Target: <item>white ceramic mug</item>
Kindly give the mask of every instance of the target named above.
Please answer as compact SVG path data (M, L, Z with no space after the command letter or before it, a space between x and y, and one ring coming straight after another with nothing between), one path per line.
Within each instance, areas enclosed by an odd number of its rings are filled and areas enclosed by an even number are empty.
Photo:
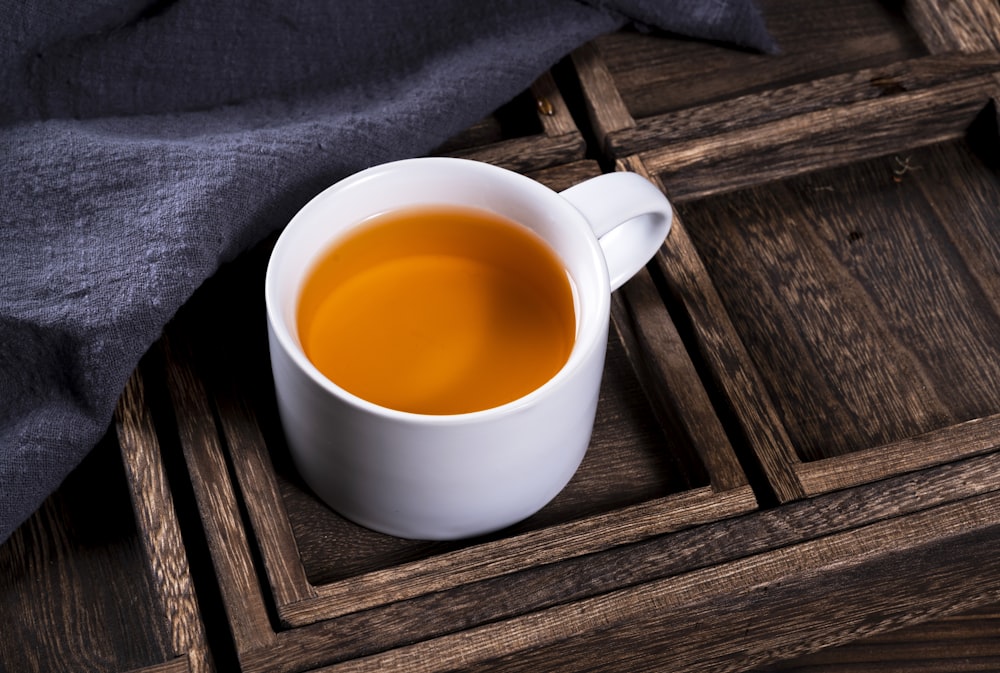
M532 515L557 495L575 473L590 443L607 345L611 292L642 268L662 245L672 222L672 206L657 188L636 173L615 173L598 176L558 193L522 175L484 163L452 158L420 158L379 165L337 183L314 198L291 220L275 245L266 273L265 290L271 362L280 416L293 461L308 486L332 508L360 525L396 536L419 539L455 539L496 531ZM434 204L469 206L494 211L539 233L563 262L574 287L577 327L575 344L565 365L543 385L515 401L482 411L452 415L421 415L384 408L349 393L323 376L304 354L296 326L297 300L313 264L342 236L370 216L391 210Z

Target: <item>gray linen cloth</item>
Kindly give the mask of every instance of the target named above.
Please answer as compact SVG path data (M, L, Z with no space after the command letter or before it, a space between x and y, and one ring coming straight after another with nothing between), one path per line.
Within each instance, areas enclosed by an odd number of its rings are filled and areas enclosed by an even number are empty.
M173 314L214 270L284 223L315 192L350 173L380 162L424 154L515 96L572 49L631 20L648 27L770 51L775 48L752 0L610 0L586 3L574 0L438 1L205 0L0 0L0 415L0 544L41 504L105 433L125 380Z

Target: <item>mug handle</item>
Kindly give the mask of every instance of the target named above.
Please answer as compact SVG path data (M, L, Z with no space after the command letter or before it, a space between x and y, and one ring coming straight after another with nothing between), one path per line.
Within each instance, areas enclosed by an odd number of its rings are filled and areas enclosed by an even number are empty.
M590 224L600 243L608 266L611 290L614 291L644 267L660 248L669 232L673 217L672 206L664 194L648 180L639 174L628 172L615 172L594 177L558 193L583 214Z

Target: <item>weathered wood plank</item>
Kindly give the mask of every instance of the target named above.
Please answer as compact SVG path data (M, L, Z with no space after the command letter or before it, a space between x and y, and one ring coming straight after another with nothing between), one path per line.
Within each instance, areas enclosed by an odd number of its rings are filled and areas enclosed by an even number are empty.
M518 172L528 172L558 165L562 163L582 159L586 148L585 141L580 133L571 133L552 137L545 136L517 138L475 148L449 151L446 156L471 159L491 163Z
M591 42L582 46L573 52L571 57L579 79L586 94L584 102L589 119L600 145L604 145L608 137L615 132L635 126L635 121L622 100L614 80L605 63L595 42Z
M115 417L119 444L141 540L153 580L152 585L158 596L170 637L171 651L179 658L164 664L164 670L189 670L193 673L209 673L213 668L186 552L161 456L161 448L146 395L141 370L137 370L130 378L116 408Z
M1000 669L1000 640L996 636L1000 631L1000 609L995 605L897 630L787 661L779 662L761 669L754 669L754 673L908 673L914 671L925 673L991 673Z
M946 427L889 444L858 451L850 455L804 463L796 466L796 471L806 493L815 494L876 481L905 471L914 470L994 450L1000 447L1000 414Z
M761 54L697 40L688 40L674 36L634 31L622 31L597 38L595 44L625 108L636 121L690 107L729 100L739 96L903 61L925 55L926 49L899 9L888 3L870 0L763 0L759 4L765 21L781 51L778 55ZM739 117L745 112L735 106L728 116Z
M133 669L128 673L187 673L192 672L198 669L192 667L190 660L186 657L182 657L163 663L141 668Z
M904 6L909 21L932 53L941 53L950 51L973 52L987 50L1000 51L1000 5L990 0L909 0Z
M1000 70L1000 55L992 51L968 54L950 53L901 61L739 96L719 102L687 108L640 119L631 127L609 133L603 148L610 156L617 157L653 150L662 146L748 128L790 117L871 100L878 100L906 92L928 89L962 79L994 74ZM603 92L598 100L604 101Z
M176 658L177 633L161 597L163 592L157 585L129 501L129 491L114 433L110 432L29 519L24 522L0 548L0 670L63 673L119 671L156 665ZM176 573L166 568L167 579L176 578Z
M231 386L226 392L212 396L219 418L220 428L225 437L227 451L232 457L233 470L240 487L241 501L247 509L255 540L260 552L268 578L268 587L278 604L294 603L314 597L316 593L309 581L302 564L297 545L263 435L260 431L254 414L243 397Z
M644 162L664 183L675 204L690 200L896 152L902 152L963 136L972 122L988 103L994 86L992 77L975 77L925 89L905 92L889 97L864 101L845 106L815 111L748 128L671 144L641 154Z
M996 170L976 159L962 142L901 156L885 157L846 168L747 190L680 208L697 248L753 361L802 462L833 457L897 441L1000 411L1000 396L994 382L1000 375L1000 314L995 310L999 290L990 270L1000 264L1000 249L988 205L1000 199ZM926 456L899 461L898 466L939 461L941 457ZM949 195L952 189L968 195L968 200ZM928 208L924 194L938 204Z

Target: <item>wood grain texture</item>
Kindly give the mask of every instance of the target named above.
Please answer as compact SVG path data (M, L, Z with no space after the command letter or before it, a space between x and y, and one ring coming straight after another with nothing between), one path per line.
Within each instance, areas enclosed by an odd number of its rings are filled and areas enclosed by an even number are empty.
M792 501L805 495L792 469L798 460L792 443L762 380L733 323L689 233L682 213L677 213L668 240L654 260L654 267L661 276L672 299L682 310L692 332L690 346L715 375L707 384L720 391L741 429L743 438L764 468L770 486L781 501ZM620 169L629 170L656 180L638 155L619 162Z
M536 111L545 135L549 137L555 137L580 133L558 86L551 72L547 72L538 78L533 84L530 90L535 102ZM582 158L582 153L577 157L568 157L559 163L567 163L567 159L577 159ZM583 148L582 135L579 139L581 149Z
M723 101L685 108L641 119L630 127L610 132L603 145L605 153L613 157L622 157L693 139L705 138L741 129L746 129L782 119L865 101L879 100L909 91L925 90L961 79L995 75L1000 68L1000 55L992 51L967 54L949 53L906 60L742 95ZM604 92L597 94L603 100Z
M314 598L316 593L309 581L300 559L298 548L265 442L252 411L243 396L239 395L235 387L230 386L226 394L213 395L221 431L225 437L227 453L235 457L232 461L234 473L240 488L240 500L246 508L267 575L268 586L279 606Z
M321 669L326 672L343 671L535 670L546 664L550 670L623 670L738 671L773 659L775 650L803 653L928 618L1000 600L1000 562L992 551L1000 526L1000 496L995 494L978 500L964 501L933 510L753 556L728 564L722 575L716 567L699 570L594 597ZM953 544L962 544L968 555L943 563ZM989 577L976 587L962 580L974 569ZM915 580L926 593L922 602L911 599ZM899 565L905 556L912 565Z
M994 605L897 630L813 654L755 669L754 673L908 673L915 671L923 673L990 673L1000 670L1000 607Z
M150 569L129 501L129 493L114 433L109 433L53 495L0 548L0 614L4 619L0 632L0 670L22 673L105 673L156 666L177 656L168 612Z
M896 442L857 451L849 455L803 463L796 466L796 472L807 494L815 494L878 480L896 474L995 450L1000 446L1000 414L948 426L921 435L900 440Z
M906 155L885 157L844 169L767 186L681 208L683 219L737 330L764 382L801 461L811 461L884 445L1000 411L1000 402L994 385L1000 364L996 276L987 270L1000 264L1000 251L988 207L999 199L997 173L961 141ZM925 453L897 464L951 459L947 451L936 457ZM943 194L956 187L968 195L963 200ZM856 459L844 466L862 467L863 460ZM980 442L967 450L982 450Z
M747 485L748 481L734 453L728 438L681 337L669 316L653 280L647 271L643 270L622 287L612 298L612 313L613 325L629 356L631 362L664 428L675 428L677 435L690 437L690 442L672 442L680 452L687 445L698 452L700 462L706 465L713 489L723 491Z
M1000 6L991 0L911 0L905 4L906 15L915 30L932 53L940 53L952 51L971 52L991 50L1000 51Z
M141 373L137 370L128 381L115 412L117 434L138 528L152 578L152 585L164 610L163 618L171 638L172 653L184 662L185 669L195 673L207 673L214 670L195 593L183 540L172 501L172 496L161 459L158 435L146 397Z
M238 503L221 445L213 411L207 399L202 381L195 375L183 353L174 349L188 347L182 340L176 347L170 339L163 338L161 342L169 392L175 412L180 443L187 464L223 598L227 601L227 614L233 638L242 643L267 647L273 640L273 633L252 558Z
M772 509L714 522L591 555L530 568L490 580L470 584L297 628L273 647L252 653L244 662L253 670L289 670L307 657L310 668L340 660L349 660L546 608L603 595L625 586L637 587L694 570L714 568L722 584L742 582L732 563L749 557L764 556L800 542L842 532L846 541L854 530L923 512L932 512L946 504L986 496L996 491L1000 473L1000 454L995 453ZM679 642L699 643L701 624L690 623L688 632L676 636ZM592 628L599 629L608 614L597 610L586 612ZM803 594L801 609L808 613L816 596ZM666 643L662 648L671 649L677 643ZM836 628L835 620L823 628ZM581 639L588 629L581 628Z
M897 6L875 0L763 0L759 4L764 18L782 53L767 55L670 35L622 31L598 38L594 44L622 104L636 123L649 117L709 103L729 100L745 95L902 61L926 55L926 49ZM605 99L602 90L596 90L589 104L600 109ZM729 116L739 117L744 111L734 106ZM618 108L619 102L611 98L611 105Z
M745 129L739 129L704 138L678 142L642 153L643 161L663 182L675 203L721 193L896 152L903 152L961 137L988 104L995 86L992 76L981 76L956 81L925 89L904 92L891 96L802 114Z
M131 670L127 673L187 673L192 670L189 657L182 657L180 658L146 667Z
M578 48L570 55L585 95L584 100L585 109L598 142L602 146L607 142L607 138L614 133L635 126L635 120L623 101L613 78L606 65L595 42L590 42Z

